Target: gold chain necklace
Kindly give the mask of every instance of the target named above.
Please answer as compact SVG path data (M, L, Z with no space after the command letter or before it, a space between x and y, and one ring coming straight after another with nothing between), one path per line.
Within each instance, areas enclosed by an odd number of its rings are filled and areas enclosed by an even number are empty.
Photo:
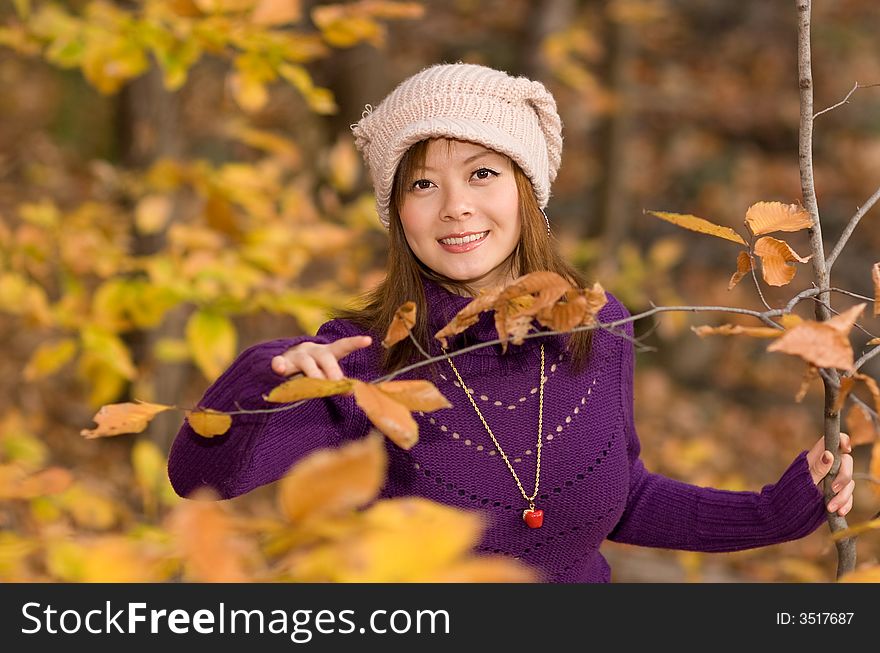
M537 446L537 456L535 488L531 496L527 495L519 479L508 458L489 427L467 387L453 363L450 357L446 354L447 359L467 396L473 406L512 475L524 499L528 502L529 508L524 510L522 514L523 519L530 528L540 528L543 522L543 510L536 510L534 500L538 493L541 463L542 434L543 400L545 378L544 373L545 366L544 345L541 343L541 369L539 407L539 420Z

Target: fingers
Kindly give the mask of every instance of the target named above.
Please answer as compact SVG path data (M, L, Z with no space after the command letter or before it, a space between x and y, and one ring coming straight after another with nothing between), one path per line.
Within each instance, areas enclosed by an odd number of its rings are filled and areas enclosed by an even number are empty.
M844 516L851 510L853 503L853 494L855 486L855 481L851 480L828 504L828 512L837 512L840 516Z
M335 356L337 360L341 359L356 350L371 345L373 339L369 336L352 336L350 337L342 338L330 343L327 347Z
M331 352L325 349L325 350L313 354L314 359L320 367L322 372L323 376L318 378L326 378L332 380L342 380L344 375L338 363L335 355Z

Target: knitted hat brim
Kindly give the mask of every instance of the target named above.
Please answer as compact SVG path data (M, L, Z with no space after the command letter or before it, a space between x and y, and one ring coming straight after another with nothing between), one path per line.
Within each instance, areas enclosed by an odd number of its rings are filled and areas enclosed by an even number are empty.
M447 117L433 117L409 125L398 133L395 141L390 144L386 178L378 180L377 207L379 215L386 227L390 209L390 202L394 179L399 163L409 148L420 141L432 138L447 138L475 143L505 155L515 161L531 181L539 207L545 208L549 199L549 189L545 189L535 182L536 175L529 162L529 154L522 142L514 138L507 132L493 125L468 119Z

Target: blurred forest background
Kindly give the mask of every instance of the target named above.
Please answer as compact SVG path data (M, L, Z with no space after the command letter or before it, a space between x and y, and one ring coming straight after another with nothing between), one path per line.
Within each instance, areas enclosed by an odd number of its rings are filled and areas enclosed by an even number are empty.
M540 79L555 93L564 125L565 150L547 214L568 258L637 312L658 303L762 308L750 279L727 291L737 254L723 241L680 230L643 213L645 209L691 213L737 229L755 201L799 202L796 3L711 0L444 0L330 3L301 0L206 0L76 1L16 0L0 4L0 553L0 580L152 580L178 577L179 569L155 552L167 544L166 517L180 507L165 479L165 455L184 417L178 410L160 414L142 434L95 441L80 437L100 405L137 399L190 408L237 354L255 342L315 331L332 309L374 285L382 277L387 242L348 126L404 78L435 62L473 61ZM696 338L690 325L757 322L713 314L667 313L635 327L655 349L637 358L636 419L648 469L694 484L753 491L776 481L794 457L822 434L822 391L816 380L801 403L794 401L805 367L795 359L765 352L766 342L744 338ZM826 526L801 541L733 554L702 554L602 545L616 581L832 581L838 560ZM815 156L817 189L827 252L852 214L876 190L880 175L880 88L864 88L816 121ZM816 110L838 103L856 83L880 83L880 5L874 0L817 1L813 9L813 68ZM834 285L870 296L870 265L880 258L877 208L865 218L835 268ZM276 490L269 486L228 503L239 515L270 515ZM868 480L859 481L850 525L871 518L880 503ZM810 284L810 266L801 266L791 286L764 290L774 308ZM880 540L875 530L858 541L859 562L877 564ZM870 447L855 448L856 472L867 473ZM810 247L803 231L788 240L802 256ZM880 357L861 371L880 378ZM812 319L813 305L804 301L799 314ZM880 326L866 317L863 325L876 336ZM850 421L850 430L872 426Z

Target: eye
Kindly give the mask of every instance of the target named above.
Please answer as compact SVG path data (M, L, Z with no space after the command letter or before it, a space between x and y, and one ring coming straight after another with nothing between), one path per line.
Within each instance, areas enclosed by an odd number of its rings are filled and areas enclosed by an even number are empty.
M426 190L431 187L432 183L430 180L424 179L420 179L412 183L411 188L413 190Z
M488 179L492 176L497 177L499 173L486 167L476 170L473 174L477 179L484 180Z

